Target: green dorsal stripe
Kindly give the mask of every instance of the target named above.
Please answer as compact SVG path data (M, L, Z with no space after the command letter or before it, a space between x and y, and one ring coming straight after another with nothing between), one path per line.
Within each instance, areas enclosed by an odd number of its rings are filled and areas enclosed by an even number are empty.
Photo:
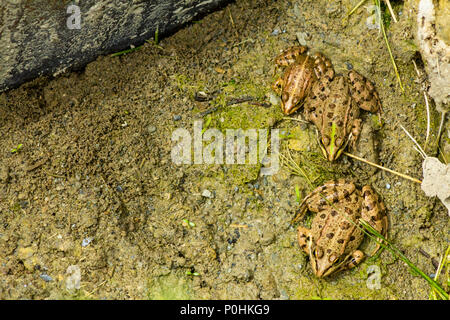
M335 144L336 128L336 123L334 122L332 122L331 134L330 151L330 155L333 155L334 153Z

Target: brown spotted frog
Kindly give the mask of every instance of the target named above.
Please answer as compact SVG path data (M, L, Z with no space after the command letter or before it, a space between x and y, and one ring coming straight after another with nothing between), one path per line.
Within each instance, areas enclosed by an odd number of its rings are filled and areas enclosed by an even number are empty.
M349 143L354 147L361 131L360 109L381 113L381 103L373 84L355 71L350 71L346 77L341 75L335 76L332 64L323 54L319 53L310 56L306 53L307 47L297 46L288 49L283 52L275 59L275 63L280 66L287 66L283 76L276 81L273 87L274 91L281 96L281 109L286 114L291 114L304 105L304 112L306 119L312 122L317 128L319 143L325 157L330 161L337 160Z
M313 191L302 201L299 211L293 220L293 224L302 218L308 210L317 213L312 222L311 229L298 226L298 242L300 246L309 256L313 272L318 277L326 277L339 271L354 267L362 261L364 253L358 249L365 235L357 226L359 217L365 220L376 230L386 238L388 223L385 206L379 197L370 186L364 186L360 192L353 183L342 179L327 182ZM380 244L378 243L374 253L379 249Z

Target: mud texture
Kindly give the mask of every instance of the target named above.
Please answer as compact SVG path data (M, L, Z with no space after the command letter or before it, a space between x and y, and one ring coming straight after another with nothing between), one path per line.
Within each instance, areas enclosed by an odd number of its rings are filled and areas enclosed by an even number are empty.
M314 126L306 123L285 119L270 88L279 71L274 68L273 59L280 51L301 41L313 51L320 51L330 57L337 72L344 73L353 68L374 82L383 105L383 126L379 125L378 116L363 112L364 123L358 154L392 169L420 179L422 158L399 126L403 125L424 147L427 120L421 84L411 60L415 60L423 76L423 66L414 46L414 24L417 16L413 2L393 2L400 21L388 25L388 34L405 90L399 88L382 35L368 20L372 14L364 5L345 21L346 15L358 1L249 1L237 2L192 24L156 45L151 43L128 55L99 57L81 72L62 75L55 79L41 78L0 95L0 298L53 299L193 299L427 299L430 291L428 284L401 261L385 250L355 268L324 279L315 279L306 255L298 248L295 229L289 224L298 207L296 185L300 199L325 180L344 177L353 179L359 187L370 183L386 204L390 222L388 239L426 274L433 274L442 255L449 244L449 224L447 211L437 199L426 197L418 184L369 166L346 156L333 163L325 161L317 145ZM178 128L192 129L195 120L203 120L204 127L225 130L231 128L278 128L282 136L281 152L289 151L313 182L311 187L304 177L292 174L284 165L276 175L260 177L261 165L175 165L172 161L172 132ZM436 142L440 116L431 109L431 136L425 150L429 156L439 156ZM375 244L367 239L361 248L368 253ZM81 270L81 282L78 290L74 270ZM253 101L237 103L251 96ZM299 111L293 117L303 119Z

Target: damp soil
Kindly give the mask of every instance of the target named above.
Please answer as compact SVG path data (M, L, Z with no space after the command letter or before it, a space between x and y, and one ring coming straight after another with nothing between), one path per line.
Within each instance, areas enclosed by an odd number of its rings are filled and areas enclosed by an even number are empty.
M422 159L400 127L401 123L423 145L425 141L426 111L421 91L422 79L417 75L411 60L423 71L413 40L414 2L394 2L400 23L389 23L388 32L405 90L399 88L382 35L370 22L371 11L364 5L348 19L343 20L356 1L254 1L236 2L191 24L157 44L150 41L138 50L125 55L100 57L80 71L49 78L41 78L0 95L0 299L326 299L427 299L430 289L426 282L386 250L353 268L320 280L314 276L307 256L298 247L295 228L289 224L298 207L297 186L300 199L325 180L344 177L354 180L358 187L369 184L379 193L386 205L390 223L388 239L426 274L433 274L449 242L448 213L437 199L425 197L418 184L372 167L345 156L331 164L323 159L312 125L284 118L270 88L278 74L272 59L282 50L300 42L331 58L337 72L344 73L353 68L374 82L383 104L383 126L378 125L378 116L364 112L364 127L359 154L392 169L420 179ZM313 181L312 187L304 177L293 174L284 166L273 176L260 176L261 165L204 164L178 165L172 161L172 134L178 127L193 132L194 121L201 121L205 128L281 129L283 152L289 151ZM77 266L81 272L80 287L68 287L68 266ZM431 140L435 141L440 115L431 110ZM437 156L437 146L429 142L427 152ZM379 286L373 284L373 270L379 270ZM362 248L369 248L374 243L366 239ZM292 117L300 119L304 116L299 112Z

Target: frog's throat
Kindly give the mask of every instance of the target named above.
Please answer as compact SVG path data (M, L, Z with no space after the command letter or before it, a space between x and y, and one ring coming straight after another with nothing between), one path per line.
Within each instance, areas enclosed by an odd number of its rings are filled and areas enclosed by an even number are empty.
M310 237L307 242L310 261L314 274L321 278L325 277L335 272L337 272L348 268L349 263L352 259L352 255L350 254L349 254L343 259L337 263L333 264L320 275L318 275L318 271L317 264L314 254L315 249L315 245L313 244L312 237Z
M325 277L328 276L333 273L346 269L348 269L348 266L352 258L352 256L353 255L349 254L347 256L336 264L331 265L321 276L321 277ZM317 266L314 267L317 268Z
M349 263L351 260L353 255L349 254L337 264L331 267L325 272L323 276L327 276L331 274L332 273L340 271L348 268Z

